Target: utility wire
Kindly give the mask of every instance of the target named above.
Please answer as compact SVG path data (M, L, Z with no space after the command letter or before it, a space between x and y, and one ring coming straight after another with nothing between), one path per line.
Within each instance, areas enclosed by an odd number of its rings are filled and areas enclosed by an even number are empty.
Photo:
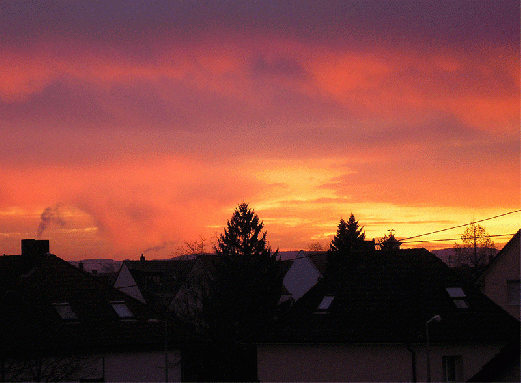
M407 241L407 240L438 233L463 227L473 224L482 222L494 219L508 215L516 213L521 212L521 209L513 211L512 211L498 215L491 217L468 223L459 225L427 233L405 238L401 241Z
M406 243L413 243L432 242L438 242L451 241L455 240L456 241L462 239L460 238L447 238L443 239L424 240L406 241L401 241L399 242ZM487 237L510 237L516 234L514 233L512 234L501 234L491 235L487 235Z

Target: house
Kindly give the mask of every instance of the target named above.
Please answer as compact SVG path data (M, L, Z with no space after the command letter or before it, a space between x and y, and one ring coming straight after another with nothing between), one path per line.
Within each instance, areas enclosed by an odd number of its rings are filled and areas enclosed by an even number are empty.
M193 267L196 261L190 259L148 260L142 255L139 261L124 260L122 265L119 271L115 282L114 287L134 298L148 304L161 311L165 311L176 294L185 281L188 274Z
M519 321L520 315L520 285L519 281L520 273L520 229L511 239L496 256L476 280L476 284L482 292ZM474 376L469 381L519 381L520 361L520 343L519 339L514 339L508 344Z
M169 304L169 311L175 312L178 317L185 321L189 321L192 325L201 329L203 325L198 314L202 308L202 303L214 278L217 258L214 254L203 254L198 256L195 264L186 277L185 283L179 288L174 298ZM285 306L290 305L297 300L316 284L326 271L327 265L327 252L311 252L307 253L301 250L296 255L294 259L277 260L279 277L282 281L281 297L279 302Z
M283 286L284 290L281 299L281 303L289 301L293 302L299 299L322 278L328 273L328 251L314 251L306 252L301 250L293 260L291 264L285 273L283 281ZM375 241L362 241L362 250L354 252L356 256L359 253L371 253L375 251ZM283 266L281 269L286 270Z
M478 278L477 283L481 291L506 311L519 320L520 318L520 298L521 294L520 285L520 236L521 230L519 230L496 256Z
M198 255L194 265L188 273L183 284L177 291L175 295L169 304L168 311L173 312L182 322L189 323L191 330L196 332L203 331L206 327L205 320L200 315L203 301L208 294L209 289L214 279L213 275L215 271L215 265L216 257L212 254L203 254Z
M183 363L182 368L183 378L193 381L256 381L256 348L251 338L259 327L272 320L276 313L271 311L279 299L282 286L282 278L290 265L291 261L276 261L270 269L270 281L276 283L268 285L260 279L251 284L251 273L239 272L235 275L231 270L249 270L241 266L229 268L227 260L215 254L202 254L197 257L197 262L190 272L185 283L172 302L170 308L184 326L187 342L182 355ZM251 309L243 310L250 304L256 314L251 315ZM251 295L242 293L244 287ZM266 296L270 298L270 303L266 303ZM259 286L263 287L253 292ZM266 308L259 311L259 307Z
M113 286L115 282L122 264L122 261L116 261L112 259L85 259L80 261L76 261L70 260L69 263L85 271L90 273L94 276L108 284Z
M0 256L0 370L0 380L5 381L21 380L26 381L44 380L109 381L149 381L180 380L180 353L178 349L177 328L174 322L160 316L145 304L104 283L92 275L49 253L49 240L22 240L22 255Z
M372 252L360 257L343 269L321 279L282 316L271 329L257 338L257 371L259 381L457 381L470 379L508 343L519 338L519 323L435 256L424 249L406 249L387 252Z
M295 259L291 261L291 264L286 272L284 276L283 283L284 293L281 298L281 301L285 301L290 300L295 301L302 297L310 288L314 286L323 275L326 267L326 259L327 253L323 252L319 252L307 253L301 250ZM283 261L287 263L290 261Z

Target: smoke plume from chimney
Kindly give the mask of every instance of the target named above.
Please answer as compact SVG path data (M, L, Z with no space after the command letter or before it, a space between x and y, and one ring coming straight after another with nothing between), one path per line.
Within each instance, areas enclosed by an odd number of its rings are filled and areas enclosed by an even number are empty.
M37 239L41 239L43 233L49 225L53 224L57 225L61 227L65 226L66 224L65 220L61 216L59 210L59 204L52 207L48 207L43 211L41 215L41 220L37 232Z

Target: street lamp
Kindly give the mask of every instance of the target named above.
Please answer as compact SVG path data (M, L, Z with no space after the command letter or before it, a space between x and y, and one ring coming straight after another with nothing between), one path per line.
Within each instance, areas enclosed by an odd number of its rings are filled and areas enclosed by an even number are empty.
M433 322L440 322L442 318L441 317L440 315L435 315L426 322L426 339L427 367L427 382L431 382L431 378L430 359L430 347L429 328L429 324Z
M168 382L168 358L167 339L167 334L168 336L167 329L167 322L166 320L154 319L149 319L148 322L151 323L164 323L164 366L165 382Z

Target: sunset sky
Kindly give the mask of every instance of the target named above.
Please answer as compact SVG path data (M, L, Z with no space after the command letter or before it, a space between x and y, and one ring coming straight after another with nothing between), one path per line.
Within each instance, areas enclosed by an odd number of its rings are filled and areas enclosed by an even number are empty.
M208 248L240 202L248 202L264 222L271 246L283 250L305 249L315 241L327 248L340 220L353 213L370 239L384 236L392 228L399 239L411 237L520 209L520 4L518 0L441 1L437 0L283 1L71 1L51 1L0 1L0 253L19 254L21 238L51 239L51 251L64 259L104 258L135 259L144 252L151 258L167 257L185 242L206 238ZM425 242L407 242L407 247L439 248L453 245L462 232L462 228L417 238ZM481 223L493 235L514 234L520 227L520 212ZM510 237L496 237L499 245Z

